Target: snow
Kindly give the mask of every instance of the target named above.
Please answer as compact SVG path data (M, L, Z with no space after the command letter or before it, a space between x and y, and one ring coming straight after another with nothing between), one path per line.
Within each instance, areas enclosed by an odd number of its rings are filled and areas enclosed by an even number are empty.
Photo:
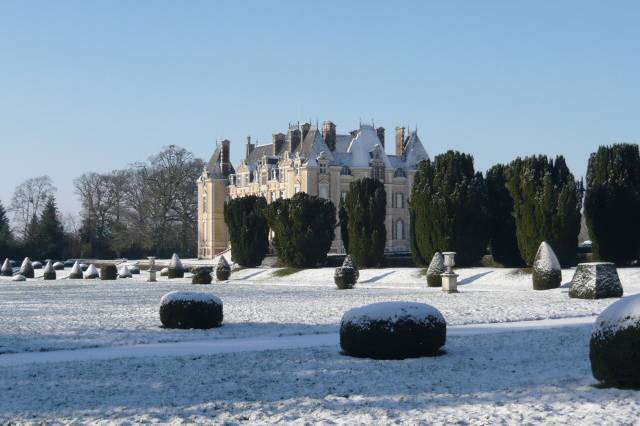
M551 246L544 240L540 245L536 254L534 262L533 267L534 268L540 271L544 271L561 270L561 267L556 255Z
M84 273L84 278L86 279L93 278L97 278L99 277L99 273L95 265L91 264L90 264L86 271Z
M22 275L18 274L14 276L13 276L11 280L11 281L16 282L21 282L26 281L26 277Z
M130 278L132 277L132 273L130 271L127 265L126 264L121 267L119 272L118 274L120 278Z
M51 261L48 261L45 267L43 272L46 273L51 273L55 272L54 266L53 265Z
M427 304L412 302L381 302L352 309L346 312L343 316L341 322L343 324L353 324L361 327L366 326L372 322L380 321L394 323L398 321L411 319L414 323L420 323L431 324L435 322L446 323L444 318L440 312L435 308Z
M54 269L58 270L59 269L64 269L64 263L58 261L53 264Z
M630 327L640 327L640 295L636 295L624 298L612 304L598 316L594 329L594 333L606 334L623 330Z
M177 302L191 302L195 303L222 304L222 300L216 296L210 293L199 292L177 291L173 291L166 294L162 297L160 301L160 305L164 305Z

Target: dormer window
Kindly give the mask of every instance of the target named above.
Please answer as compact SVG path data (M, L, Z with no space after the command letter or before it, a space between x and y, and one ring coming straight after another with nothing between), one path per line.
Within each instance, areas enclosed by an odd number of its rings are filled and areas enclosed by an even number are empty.
M384 165L374 165L372 166L371 177L374 179L380 180L380 181L384 182L384 172L385 170Z
M323 161L324 162L320 162L319 166L320 170L320 174L322 175L326 175L327 173L327 163Z
M343 166L341 169L340 174L343 175L347 176L352 174L351 171L351 169L347 166Z

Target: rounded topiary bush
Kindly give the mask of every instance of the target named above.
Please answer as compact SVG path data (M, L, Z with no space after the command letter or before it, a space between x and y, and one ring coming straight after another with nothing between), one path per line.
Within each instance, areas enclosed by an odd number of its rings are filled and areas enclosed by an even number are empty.
M194 270L192 278L192 284L211 284L212 281L211 268L207 267L199 267Z
M192 329L190 328L205 329L221 326L223 319L223 303L218 297L210 293L190 292L183 292L176 291L165 294L160 301L160 319L163 326L169 328Z
M132 275L139 275L140 273L140 269L139 265L128 265L129 270Z
M118 273L116 265L110 264L106 265L101 266L100 271L100 279L103 280L116 280L118 275Z
M83 272L81 267L79 263L76 261L72 267L68 277L70 279L82 279L83 277Z
M168 273L167 275L169 279L178 278L184 278L185 269L178 255L174 253L171 259L168 269Z
M590 357L592 372L595 378L606 385L615 387L640 389L640 294L627 297L612 304L598 316L590 341Z
M20 269L19 274L25 277L26 278L34 278L34 271L31 260L27 256L23 261L23 262Z
M13 274L13 268L9 259L7 258L0 269L0 275L5 276L12 276Z
M342 317L340 328L340 345L346 354L357 357L367 357L377 359L399 359L437 355L446 340L446 321L440 312L435 308L426 304L411 302L382 302L349 310Z
M84 273L84 279L95 279L99 278L99 273L95 265L91 264L92 265L89 265Z
M26 277L22 275L18 274L12 277L12 281L17 282L19 282L26 281Z
M75 263L75 261L71 260L67 260L63 262L63 264L64 268L68 268L72 267Z
M358 269L352 259L351 256L347 255L341 267L336 268L334 275L334 281L338 289L352 289L355 285L359 277L359 273Z
M58 262L60 261L53 263L53 266L54 270L64 270L65 266L66 265L62 262Z
M446 272L446 268L444 264L444 258L441 252L436 252L432 258L426 273L428 287L442 287L442 279L441 275Z
M532 273L533 285L533 290L546 290L560 287L562 279L562 271L559 261L550 245L544 240L540 245L534 260Z
M31 263L33 264L32 265L34 269L34 270L41 269L42 269L43 266L41 262L39 261L35 261Z
M55 280L56 278L56 272L51 262L48 262L43 272L43 279L46 280Z

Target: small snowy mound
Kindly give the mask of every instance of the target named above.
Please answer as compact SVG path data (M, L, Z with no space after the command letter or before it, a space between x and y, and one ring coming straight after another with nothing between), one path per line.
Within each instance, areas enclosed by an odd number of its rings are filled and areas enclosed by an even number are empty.
M64 270L65 266L66 265L62 262L58 262L60 261L53 263L53 268L56 270Z
M19 274L25 277L26 278L34 278L34 271L31 260L27 256L23 261L20 269Z
M223 304L221 299L210 293L173 291L164 295L161 299L160 304L160 318L162 325L166 328L195 329L206 329L221 326L223 319Z
M622 299L612 304L599 315L593 330L590 342L590 356L592 372L596 379L609 386L640 389L640 295L634 295Z
M211 284L212 280L211 269L210 267L199 267L194 269L192 279L192 284Z
M34 270L41 269L42 269L43 266L41 262L39 261L35 261L31 263L33 264L32 265L34 269Z
M343 350L346 354L357 357L368 357L376 359L400 359L436 355L446 340L446 321L440 312L435 308L429 305L415 302L383 302L352 309L346 312L342 318L340 328L340 343Z
M623 289L614 263L608 262L595 262L591 263L584 263L578 264L571 282L571 286L569 293L570 298L593 299L597 299L613 297L621 297L623 294Z
M100 271L100 279L103 280L116 280L118 276L118 273L116 265L112 264L109 264L101 266Z
M123 265L118 273L118 278L131 278L132 276L132 274L127 265Z
M64 268L68 268L72 267L75 263L75 261L71 260L67 260L63 262L63 264Z
M82 269L79 263L79 262L76 261L72 267L72 268L68 277L70 279L82 279L83 277Z
M441 275L446 272L446 268L444 264L444 258L441 252L436 252L433 257L431 261L427 270L427 281L428 287L442 287L442 279Z
M562 273L560 264L551 246L544 240L540 245L534 260L532 277L533 279L533 290L546 290L560 287L562 279Z
M92 264L88 266L88 267L84 273L84 279L95 279L99 278L99 273L95 265Z
M135 264L133 265L127 265L127 266L129 270L132 275L139 275L140 273L140 269L139 265Z
M89 265L85 263L81 263L80 266L80 267L83 272L87 270L89 266Z
M216 277L217 281L225 281L229 279L231 272L231 268L224 256L220 256L219 260L215 269Z
M334 275L334 281L338 289L352 289L355 285L359 277L359 272L357 268L350 255L347 255L341 267L336 268Z
M9 259L7 258L6 258L1 268L0 269L0 275L5 276L12 276L13 274L13 268Z
M56 278L56 271L51 261L47 262L46 266L43 272L43 279L46 280L55 280Z
M167 275L169 279L176 278L184 278L185 269L180 259L175 252L172 256L168 269L168 275Z
M160 270L160 276L168 276L169 270L169 268L167 267L165 267Z
M19 282L26 281L26 277L22 275L18 274L14 276L13 275L12 281L17 282Z

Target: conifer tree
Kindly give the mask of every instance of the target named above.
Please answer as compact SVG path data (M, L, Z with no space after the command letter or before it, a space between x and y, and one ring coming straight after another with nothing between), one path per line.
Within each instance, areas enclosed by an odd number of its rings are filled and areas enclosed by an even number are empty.
M51 195L46 203L37 226L36 237L34 241L36 244L36 250L41 258L60 259L65 255L66 242L66 238L62 224L59 218L58 210L56 205L55 198Z
M436 157L432 163L429 159L421 163L413 185L410 205L412 221L412 249L417 251L413 256L423 264L430 261L436 251L457 251L456 264L463 266L471 265L479 261L486 252L489 234L488 230L487 189L482 174L474 171L473 156L455 151L449 151Z
M338 216L340 228L340 234L343 245L346 253L349 253L349 244L348 221L348 214L343 199L340 200Z
M301 192L296 194L291 199L279 199L266 206L266 214L269 225L274 234L273 243L277 251L279 261L285 265L299 268L314 267L326 261L326 257L335 235L336 219L335 205L329 200L306 194Z
M487 171L486 179L488 194L488 204L490 237L489 244L494 261L510 267L522 267L524 263L519 251L517 241L515 220L513 215L514 203L507 187L507 182L508 166L497 164Z
M596 153L592 153L589 160L586 179L585 214L593 245L594 254L600 259L614 262L619 265L624 265L639 258L640 250L640 158L638 145L624 144L618 144L610 146L601 146Z
M559 156L552 160L544 156L533 156L522 159L518 158L511 163L507 185L514 203L514 214L519 252L528 265L532 265L538 248L542 241L547 241L554 249L561 264L567 266L574 263L577 249L577 238L580 228L582 192L582 186L569 170L563 157Z
M11 251L14 247L15 242L14 241L12 232L11 232L9 220L4 207L0 201L0 258L4 259L11 256Z
M348 219L348 235L349 253L358 265L363 267L380 266L384 260L384 250L386 239L385 217L386 213L386 193L383 183L377 179L369 178L362 178L351 183L345 202Z
M269 230L264 210L267 204L265 197L249 196L229 200L225 205L224 210L224 219L229 231L229 235L231 246L231 255L233 260L240 265L246 267L254 267L260 265L267 254L268 248L268 234Z

